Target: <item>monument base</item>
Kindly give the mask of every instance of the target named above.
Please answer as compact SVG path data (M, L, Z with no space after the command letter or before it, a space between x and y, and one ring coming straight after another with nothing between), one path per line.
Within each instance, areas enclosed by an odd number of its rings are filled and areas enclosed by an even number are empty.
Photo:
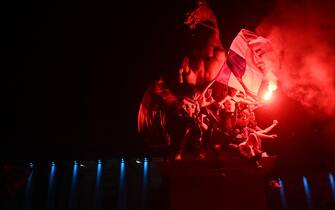
M266 182L265 178L270 170L273 168L275 158L270 157L260 160L264 168L258 169L250 162L236 158L213 161L178 161L164 162L159 164L160 172L163 178L164 205L166 209L171 210L267 210L265 187Z

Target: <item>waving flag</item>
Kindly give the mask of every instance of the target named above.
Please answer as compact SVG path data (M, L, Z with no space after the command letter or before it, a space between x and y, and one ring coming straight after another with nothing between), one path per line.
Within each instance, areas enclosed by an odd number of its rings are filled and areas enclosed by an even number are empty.
M262 55L269 51L270 47L269 41L263 37L259 36L252 32L245 29L242 29L233 41L228 52L227 59L220 71L216 79L219 82L251 95L257 96L264 77L264 63Z

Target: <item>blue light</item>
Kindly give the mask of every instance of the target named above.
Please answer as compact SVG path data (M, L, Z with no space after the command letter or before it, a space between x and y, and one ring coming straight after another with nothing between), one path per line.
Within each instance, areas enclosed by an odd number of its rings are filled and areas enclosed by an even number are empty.
M96 191L100 191L99 190L101 179L102 164L100 160L98 160L97 167L96 182Z
M76 186L76 181L78 169L78 165L76 161L74 161L73 171L72 180L71 186L71 190L74 190Z
M311 193L310 190L307 178L304 175L303 177L303 182L305 193L306 198L307 206L309 210L313 210L312 201Z
M142 209L147 209L146 203L147 199L147 194L148 178L148 174L149 164L147 158L144 158L143 173L143 190L142 194L143 198L142 201L143 201L142 205Z
M75 202L74 202L75 200L77 184L77 177L78 169L78 165L77 161L74 161L73 169L72 180L71 184L70 195L68 205L68 210L76 209L75 208Z
M95 197L96 195L95 204L95 208L96 210L100 210L101 208L101 186L102 188L101 182L102 168L102 164L101 160L98 160L97 162L97 166L96 183L96 188Z
M124 178L125 168L125 164L124 159L121 159L120 170L120 184L124 184Z
M148 162L147 158L144 158L143 173L143 183L146 189L148 178Z
M284 187L283 182L279 177L278 182L281 187L279 190L280 194L280 198L282 207L283 210L287 210L288 208L286 199Z
M122 157L120 164L120 169L119 186L119 195L118 206L118 210L125 210L126 208L126 199L125 182L125 162L123 158Z
M48 210L53 208L54 207L55 197L55 192L54 187L55 189L55 184L54 180L56 165L55 167L55 162L52 162L51 164L50 177L49 175L48 191L47 193L46 208L44 209Z
M31 170L31 172L27 180L25 192L25 201L24 210L29 210L31 209L32 195L33 173L35 171ZM32 170L33 168L33 164L31 163L30 162L29 166Z
M54 180L55 170L55 164L53 161L51 164L51 168L49 178L48 190L48 194L50 194L51 190L52 192Z
M29 163L29 167L32 168L34 167L33 163Z
M333 201L335 202L335 183L334 178L332 174L333 173L329 173L329 180L332 192Z

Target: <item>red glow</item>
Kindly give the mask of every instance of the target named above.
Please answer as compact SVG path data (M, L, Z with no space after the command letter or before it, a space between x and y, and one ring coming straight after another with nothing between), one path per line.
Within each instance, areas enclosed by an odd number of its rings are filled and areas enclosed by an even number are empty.
M255 32L271 40L272 49L274 50L274 60L275 66L274 70L280 82L283 93L294 100L298 101L317 117L322 116L335 116L335 101L333 100L335 96L334 80L335 76L334 70L335 60L335 46L333 39L335 32L327 28L334 26L334 13L332 7L326 2L319 4L313 1L309 1L306 5L291 3L287 5L288 1L278 0L278 9L262 22ZM261 95L265 101L271 98L271 94Z
M263 97L264 102L265 101L269 101L271 98L273 94L273 93L277 88L277 86L275 82L271 81L270 80L267 91L266 92Z

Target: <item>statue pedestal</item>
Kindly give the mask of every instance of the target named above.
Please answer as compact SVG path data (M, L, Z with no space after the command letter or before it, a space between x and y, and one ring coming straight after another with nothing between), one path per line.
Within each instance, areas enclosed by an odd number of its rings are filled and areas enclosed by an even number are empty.
M265 182L264 177L273 166L274 158L263 158L261 161L264 168L258 169L253 165L247 161L235 158L236 159L230 159L214 161L180 161L164 162L159 165L161 175L163 176L163 189L166 209L173 210L267 210L265 191Z

